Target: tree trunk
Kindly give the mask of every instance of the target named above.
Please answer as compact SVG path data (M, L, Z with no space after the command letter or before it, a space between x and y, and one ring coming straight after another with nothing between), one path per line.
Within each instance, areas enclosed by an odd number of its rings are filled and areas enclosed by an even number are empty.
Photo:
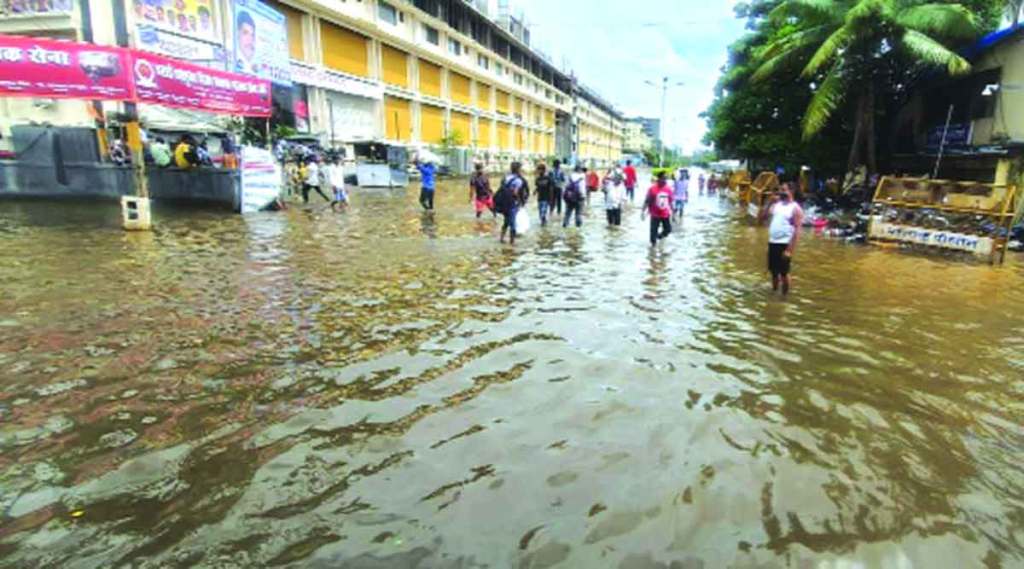
M869 179L874 174L878 173L876 147L875 126L876 122L875 109L876 100L875 93L875 86L872 79L868 85L865 97L865 113L864 117L865 123L866 153L867 174Z
M854 137L851 146L847 166L847 175L856 169L860 160L862 143L864 134L864 118L865 96L863 93L859 96L856 108Z

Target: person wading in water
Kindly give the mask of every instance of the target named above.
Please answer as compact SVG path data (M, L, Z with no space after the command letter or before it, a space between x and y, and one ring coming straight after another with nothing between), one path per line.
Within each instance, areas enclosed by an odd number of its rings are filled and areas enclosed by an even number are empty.
M760 220L770 219L769 235L768 266L772 276L773 291L779 291L780 287L783 295L787 295L790 290L790 274L792 258L799 238L804 215L801 207L794 200L789 185L785 184L776 194L768 205L761 211Z
M665 171L660 171L657 175L657 181L648 191L641 214L642 220L648 213L650 217L650 241L652 247L671 233L672 229L671 225L673 190L667 183L667 177Z
M500 187L494 198L495 208L504 218L500 241L504 244L506 232L510 232L510 243L514 245L517 234L516 227L516 217L521 207L525 205L529 194L528 183L521 173L521 163L513 162L510 168L510 173L504 178Z
M483 163L476 163L475 170L470 180L470 199L475 208L476 218L480 218L484 210L488 210L496 217L493 198L489 180L484 171Z

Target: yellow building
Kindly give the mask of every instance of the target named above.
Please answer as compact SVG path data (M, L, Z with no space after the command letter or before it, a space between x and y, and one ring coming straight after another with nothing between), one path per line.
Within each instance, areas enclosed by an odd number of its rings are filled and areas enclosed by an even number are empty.
M621 155L621 117L606 103L573 96L574 81L513 35L463 0L370 0L325 2L321 0L262 0L284 16L292 86L274 85L275 121L286 116L288 125L321 138L327 145L350 145L362 142L382 142L414 146L449 144L495 164L553 156L556 152L556 134L568 136L567 130L559 130L576 112L587 131L583 159L612 161ZM53 36L111 45L116 43L114 8L124 9L130 45L213 67L232 69L234 60L233 1L211 0L212 27L204 32L168 33L147 19L146 2L84 0L89 10L81 10L76 2L66 12L12 16L0 19L0 33ZM39 122L71 126L94 126L86 101L4 100L0 105L0 133L7 134L14 123ZM143 124L190 130L215 128L224 118L192 112L184 113L155 108L140 108ZM105 103L106 110L118 110L118 104Z

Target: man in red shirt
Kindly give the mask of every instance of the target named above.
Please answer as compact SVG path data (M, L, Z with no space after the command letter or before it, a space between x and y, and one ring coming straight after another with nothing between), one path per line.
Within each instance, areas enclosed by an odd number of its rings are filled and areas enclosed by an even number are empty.
M643 219L649 213L651 217L650 224L650 239L652 248L658 241L668 236L671 232L671 220L673 201L673 192L667 183L666 173L662 171L657 174L657 181L648 191L644 204L644 208L641 214Z
M636 170L633 166L631 160L627 160L626 166L623 170L625 181L626 191L628 199L632 202L634 199L634 193L637 182L637 174Z

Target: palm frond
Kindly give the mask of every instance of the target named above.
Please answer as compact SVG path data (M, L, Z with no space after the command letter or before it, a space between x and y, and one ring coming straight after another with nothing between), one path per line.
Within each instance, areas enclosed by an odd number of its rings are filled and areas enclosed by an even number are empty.
M931 36L958 39L972 39L979 34L979 25L977 19L973 13L965 7L959 4L938 4L934 3L914 6L902 11L897 18L897 22L902 26Z
M810 29L802 30L774 40L755 52L753 64L758 67L751 79L758 81L773 75L780 69L785 67L789 64L798 65L800 59L821 43L829 35L830 26L821 25Z
M847 82L839 65L834 65L814 94L804 116L803 123L803 140L809 140L815 137L828 123L835 112L846 99L847 91Z
M927 65L937 67L945 67L950 75L961 75L969 73L972 69L971 64L962 57L928 36L914 30L906 30L902 38L902 46L920 62Z
M848 28L844 25L830 35L820 46L805 67L802 73L803 77L811 77L823 67L833 60L840 51L848 46L852 37Z

